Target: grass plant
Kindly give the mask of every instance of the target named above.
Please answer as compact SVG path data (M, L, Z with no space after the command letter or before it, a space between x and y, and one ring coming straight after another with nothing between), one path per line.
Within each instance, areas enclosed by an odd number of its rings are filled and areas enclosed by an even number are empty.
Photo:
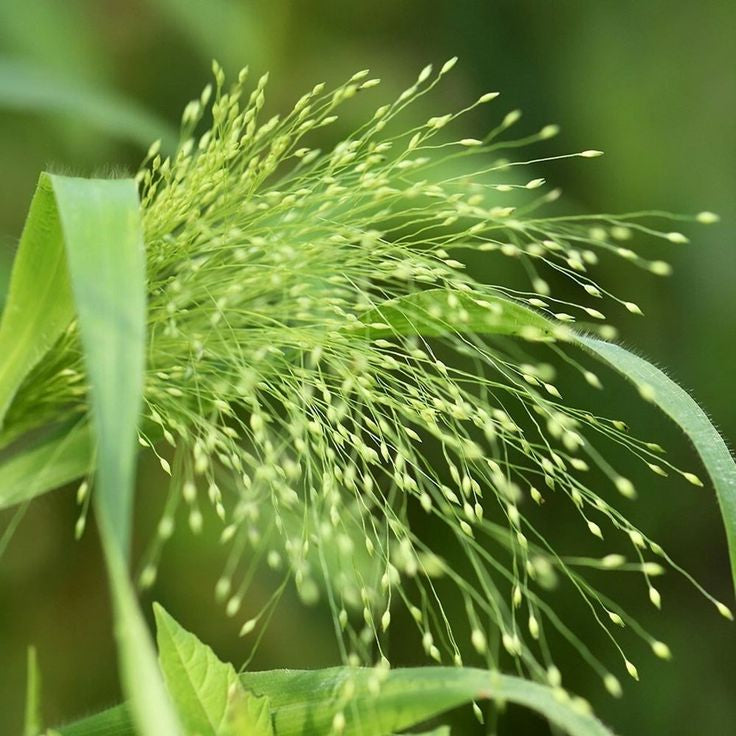
M126 706L59 730L62 735L392 734L463 702L491 699L528 705L571 734L609 734L585 701L566 692L554 650L566 639L612 696L622 695L621 675L638 680L639 639L657 657L669 660L670 648L620 605L597 573L636 574L651 605L664 606L655 579L669 566L682 572L723 617L732 618L730 607L710 595L632 520L628 505L651 473L703 485L699 472L672 462L654 438L638 439L620 419L595 412L596 394L616 378L600 363L630 378L639 396L667 413L692 440L719 498L733 563L736 552L736 467L725 444L695 401L657 368L614 342L617 333L602 310L641 313L632 296L610 294L600 276L612 258L662 277L670 273L667 262L646 257L647 240L687 243L680 224L716 222L709 211L685 217L652 210L619 215L557 214L560 191L524 171L561 158L596 159L597 149L547 156L536 149L557 135L556 125L513 137L521 113L508 111L488 133L467 138L462 116L497 99L491 91L459 111L438 114L419 126L402 123L406 108L440 84L456 62L452 58L436 72L429 65L395 101L380 105L350 137L323 147L341 106L379 84L363 70L333 90L319 83L284 114L265 115L267 75L248 88L247 68L230 86L216 63L213 83L185 107L177 153L165 157L155 142L135 178L100 180L42 174L18 251L0 329L0 506L19 504L71 480L79 481L77 535L84 533L90 507L95 509L111 583ZM337 670L237 674L159 609L159 667L127 572L136 452L155 453L167 495L165 510L134 579L141 589L154 585L162 547L183 521L197 534L211 505L231 554L213 592L255 649L285 590L293 584L304 602L327 601L342 662ZM609 639L610 651L595 651L556 610L548 591L566 586ZM413 671L391 668L388 644L397 614L414 621L417 643L433 666ZM567 506L578 522L581 554L563 553L545 527L546 506ZM247 592L259 565L277 572L281 580L265 607L253 610ZM636 483L617 468L622 452L642 467Z

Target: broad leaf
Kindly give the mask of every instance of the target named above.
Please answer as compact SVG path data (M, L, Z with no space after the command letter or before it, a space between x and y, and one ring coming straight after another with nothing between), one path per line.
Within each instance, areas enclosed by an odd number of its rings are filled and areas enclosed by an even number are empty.
M160 606L155 603L154 608L156 621L160 663L167 687L187 732L203 736L273 736L268 699L251 695L245 691L233 666L220 661L209 647L200 642L197 637L185 630Z

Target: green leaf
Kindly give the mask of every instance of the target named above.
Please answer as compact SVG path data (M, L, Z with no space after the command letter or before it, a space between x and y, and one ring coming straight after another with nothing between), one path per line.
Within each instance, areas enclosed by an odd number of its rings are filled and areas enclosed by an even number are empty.
M271 724L268 699L251 695L245 691L233 666L220 661L209 647L200 642L198 638L183 628L158 604L154 604L159 652L159 659L168 690L176 706L186 730L199 736L226 736L231 733L240 736L272 736L273 732Z
M24 736L38 736L41 732L43 727L41 713L41 679L35 646L28 647L27 660L27 676L26 699L25 717L24 726Z
M64 423L39 437L24 443L22 449L10 447L7 452L0 453L0 509L26 501L87 474L92 470L92 451L88 425L84 424L74 424Z
M493 698L530 707L573 736L611 736L611 732L598 719L573 707L560 691L523 679L471 668L426 667L388 670L382 674L373 669L355 669L339 667L313 671L293 671L285 670L243 674L241 679L247 689L270 697L276 736L320 736L330 732L336 713L342 713L345 719L344 736L382 736L410 727L467 702Z
M0 314L4 306L7 295L7 291L10 278L10 274L12 259L12 251L8 248L4 247L0 244Z
M85 124L113 138L129 141L147 148L153 140L161 139L164 150L173 151L177 143L177 133L172 127L134 102L107 90L101 89L79 80L60 76L51 69L34 65L26 61L0 59L0 108L55 115L66 115L78 124Z
M274 736L274 732L271 717L270 700L264 696L257 696L248 692L241 685L230 693L226 718L226 727L222 736Z
M680 426L693 443L713 483L719 502L728 542L733 580L736 587L736 464L724 441L705 413L687 392L660 370L647 361L620 346L585 335L576 335L576 339L584 348L607 363L635 384L647 397Z
M157 669L153 647L128 576L127 565L135 474L136 438L143 388L146 312L145 267L143 232L137 189L134 180L93 180L50 175L63 231L71 283L90 388L91 417L97 443L97 480L94 501L113 594L123 687L130 698L135 722L142 736L178 736L180 729Z
M98 487L95 496L100 524L125 559L128 553L136 452L136 438L143 386L146 308L144 244L137 189L133 180L96 180L50 175L65 241L69 277L73 293L90 389L90 406L98 453Z
M466 296L454 307L448 306L446 292L435 288L390 301L361 316L362 331L371 338L411 334L434 336L450 333L474 332L480 334L500 334L545 339L555 337L578 344L651 393L653 402L677 423L693 443L715 487L728 541L733 579L736 588L736 464L724 441L705 413L685 391L656 367L620 346L576 332L545 317L541 314L501 295L481 301ZM456 319L461 310L466 313L464 320Z
M484 299L454 294L450 297L447 291L440 289L429 289L387 301L360 316L361 327L353 332L365 334L371 338L388 338L395 335L418 334L427 337L439 336L444 334L470 332L515 335L537 340L550 340L566 329L552 322L539 313L500 294L488 295ZM452 305L448 304L448 297L453 300Z
M25 376L43 357L72 319L74 308L67 273L62 231L51 180L46 174L42 174L32 201L13 266L6 304L0 323L0 429L12 399Z
M148 630L130 581L124 561L116 548L108 546L107 553L108 568L115 607L116 631L120 661L119 667L124 691L130 699L130 706L137 736L181 736L179 721L166 693L156 661L155 654Z
M142 222L136 184L132 179L108 180L84 179L41 174L12 273L8 301L0 325L0 348L3 360L0 370L0 423L20 383L61 334L76 312L90 390L90 414L97 450L97 478L94 500L112 591L123 688L130 700L133 717L141 736L178 736L180 731L157 668L154 649L128 576L127 567L136 454L136 437L143 386L146 312L145 265ZM77 470L84 453L84 436L82 430L68 438L76 449L70 465L54 462L54 453L63 452L65 438L51 438L36 449L36 459L44 459L57 480ZM28 471L28 457L14 466L11 457L11 482L2 488L5 495L18 487L19 474Z
M612 732L595 717L575 706L564 692L520 678L471 668L426 667L390 670L380 673L374 669L336 667L322 670L277 670L241 674L240 681L247 690L270 699L274 736L324 736L331 732L336 714L342 714L345 724L343 736L385 736L419 724L448 710L469 702L484 699L495 699L521 705L532 709L572 736L612 736ZM63 736L132 736L125 724L123 707L119 707L60 730Z
M131 719L130 710L127 705L120 705L87 717L74 723L58 727L56 729L61 736L138 736Z

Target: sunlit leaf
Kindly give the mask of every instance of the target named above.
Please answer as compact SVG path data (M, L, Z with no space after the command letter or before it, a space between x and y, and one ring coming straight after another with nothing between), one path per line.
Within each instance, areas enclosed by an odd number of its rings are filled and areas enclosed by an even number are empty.
M180 731L157 668L154 649L128 576L127 565L136 454L136 438L143 384L146 307L143 233L137 188L133 179L97 180L41 174L12 274L8 301L0 326L0 346L5 348L0 374L0 420L22 380L61 334L76 312L90 389L90 413L97 446L97 479L94 499L113 597L123 687L130 699L132 713L141 736L178 736ZM39 449L61 479L60 465L53 464L53 452L63 452L63 445L51 444ZM78 444L75 463L83 453ZM72 440L83 442L81 434Z
M421 723L460 705L483 699L497 699L531 708L571 736L613 736L611 731L564 692L520 678L476 669L436 667L397 669L380 672L375 669L337 667L321 670L277 670L242 674L241 681L246 690L269 697L275 736L324 736L331 733L337 716L343 725L342 736L386 736ZM124 720L125 708L119 707L60 730L64 736L133 736Z
M736 587L736 464L726 444L705 413L686 391L673 381L662 371L647 361L618 345L587 336L579 335L575 338L582 346L607 363L635 384L646 397L677 423L693 443L713 483L719 502L728 541L733 579Z
M7 299L0 322L0 428L10 404L21 382L29 372L43 357L72 319L74 307L66 269L66 256L63 246L63 237L50 176L42 174L32 201L12 270Z
M184 727L190 733L195 733L199 736L227 736L231 733L240 736L273 736L268 699L253 696L245 691L233 666L220 661L211 649L182 627L160 605L155 605L159 659L168 690L176 706Z

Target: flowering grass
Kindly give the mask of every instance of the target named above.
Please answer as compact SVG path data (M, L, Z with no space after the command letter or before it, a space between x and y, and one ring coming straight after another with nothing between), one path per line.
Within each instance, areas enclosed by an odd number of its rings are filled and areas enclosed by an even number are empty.
M499 669L509 661L519 674L559 689L563 675L555 664L555 648L566 638L613 696L622 694L617 670L637 679L637 646L621 634L625 626L664 660L670 649L620 606L592 572L637 573L652 605L663 605L654 580L672 560L620 509L637 494L635 483L615 467L634 458L649 474L679 476L700 487L698 474L671 463L657 442L637 439L620 419L604 417L585 406L603 381L575 346L582 344L635 378L642 398L662 405L660 374L635 374L634 358L607 357L592 336L616 337L602 309L641 313L635 301L609 293L594 275L613 257L662 277L671 272L667 263L644 256L647 239L684 244L687 236L671 229L673 220L716 221L707 211L688 219L653 211L619 215L544 215L561 193L523 171L560 158L596 158L596 150L544 157L522 150L556 136L556 125L517 139L510 135L521 114L512 110L486 136L462 138L461 116L496 99L492 91L458 112L440 115L407 129L400 119L406 108L433 89L454 66L453 58L436 73L428 66L394 102L380 106L356 132L327 150L316 148L341 105L379 84L362 71L332 91L318 84L285 115L264 118L266 75L246 94L247 69L229 88L217 64L213 84L184 109L180 148L168 159L153 144L139 173L148 299L146 362L139 444L157 456L169 486L165 510L138 575L141 587L153 585L162 547L184 515L193 533L202 529L208 504L222 522L221 540L231 551L214 593L256 646L284 591L292 582L305 602L327 599L342 660L349 665L388 663L392 619L403 608L429 661ZM9 439L54 421L87 421L89 383L78 325L74 320L14 394L3 429ZM556 611L550 590L567 585L610 639L612 653L594 651ZM545 507L566 504L578 520L581 554L555 546L545 526ZM248 600L249 585L261 564L282 576L266 606L254 611ZM91 475L78 487L81 535L96 482ZM726 618L732 613L693 582ZM563 397L561 386L575 386L576 398ZM722 480L723 501L733 482Z

